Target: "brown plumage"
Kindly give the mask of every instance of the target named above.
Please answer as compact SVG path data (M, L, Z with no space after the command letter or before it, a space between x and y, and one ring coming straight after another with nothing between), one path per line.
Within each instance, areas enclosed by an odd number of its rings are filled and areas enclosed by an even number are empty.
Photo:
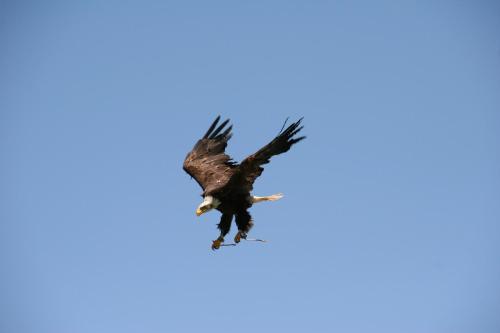
M232 137L232 126L226 127L229 122L229 118L217 126L221 117L218 116L201 139L195 145L184 161L183 168L189 175L195 179L202 188L205 200L199 207L196 214L200 215L214 207L222 213L221 221L218 226L222 234L211 247L216 250L224 240L223 237L228 233L234 215L238 229L238 233L234 241L239 242L240 238L245 238L252 225L251 217L247 210L253 203L263 201L273 201L278 199L282 196L277 195L266 197L255 197L250 194L253 188L253 183L263 172L263 165L269 163L271 157L288 151L292 145L304 139L304 135L297 138L293 137L303 128L301 124L302 118L281 131L273 140L255 153L247 157L239 164L233 161L225 152L228 140Z

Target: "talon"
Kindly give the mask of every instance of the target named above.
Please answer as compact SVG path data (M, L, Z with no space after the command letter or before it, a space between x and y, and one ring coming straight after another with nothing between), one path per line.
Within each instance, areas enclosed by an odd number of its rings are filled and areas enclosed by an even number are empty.
M216 250L220 248L221 245L224 241L225 240L221 237L220 237L215 240L214 240L211 248L213 249L211 250Z
M235 237L234 240L235 243L239 243L241 240L242 239L246 239L247 236L246 233L242 232L243 231L238 231L238 232Z

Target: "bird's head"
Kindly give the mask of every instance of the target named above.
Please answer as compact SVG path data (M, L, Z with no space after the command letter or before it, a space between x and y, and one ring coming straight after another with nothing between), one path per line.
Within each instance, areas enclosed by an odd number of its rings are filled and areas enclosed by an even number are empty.
M212 196L206 196L205 198L204 196L204 201L199 205L196 211L196 215L199 216L215 208L216 208L220 205L220 201Z

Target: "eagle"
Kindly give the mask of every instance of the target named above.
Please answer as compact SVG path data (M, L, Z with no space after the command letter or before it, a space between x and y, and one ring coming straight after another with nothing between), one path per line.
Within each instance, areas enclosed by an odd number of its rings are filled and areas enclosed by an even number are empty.
M232 125L227 126L230 120L228 119L219 124L221 118L219 114L213 122L203 137L195 144L193 149L187 155L183 164L184 171L194 178L203 190L203 202L196 208L196 215L199 216L211 210L216 209L222 214L218 226L220 233L219 237L212 242L212 250L219 249L224 242L224 238L230 230L231 224L234 216L238 231L234 239L235 245L243 239L247 239L247 235L254 224L248 210L254 203L279 200L284 196L280 193L268 196L255 196L251 194L255 180L261 175L264 169L262 165L269 163L272 156L287 152L292 146L305 138L305 136L295 137L303 127L301 124L302 118L291 124L285 129L286 122L276 137L266 145L253 154L247 157L239 164L224 152L229 140L232 136Z

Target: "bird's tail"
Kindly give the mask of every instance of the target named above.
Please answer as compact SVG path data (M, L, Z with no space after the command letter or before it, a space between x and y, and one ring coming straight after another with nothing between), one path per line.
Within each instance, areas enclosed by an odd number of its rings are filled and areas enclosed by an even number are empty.
M280 199L284 196L282 193L277 193L279 194L275 194L268 196L261 197L257 196L252 196L252 203L256 203L266 201L276 201Z

